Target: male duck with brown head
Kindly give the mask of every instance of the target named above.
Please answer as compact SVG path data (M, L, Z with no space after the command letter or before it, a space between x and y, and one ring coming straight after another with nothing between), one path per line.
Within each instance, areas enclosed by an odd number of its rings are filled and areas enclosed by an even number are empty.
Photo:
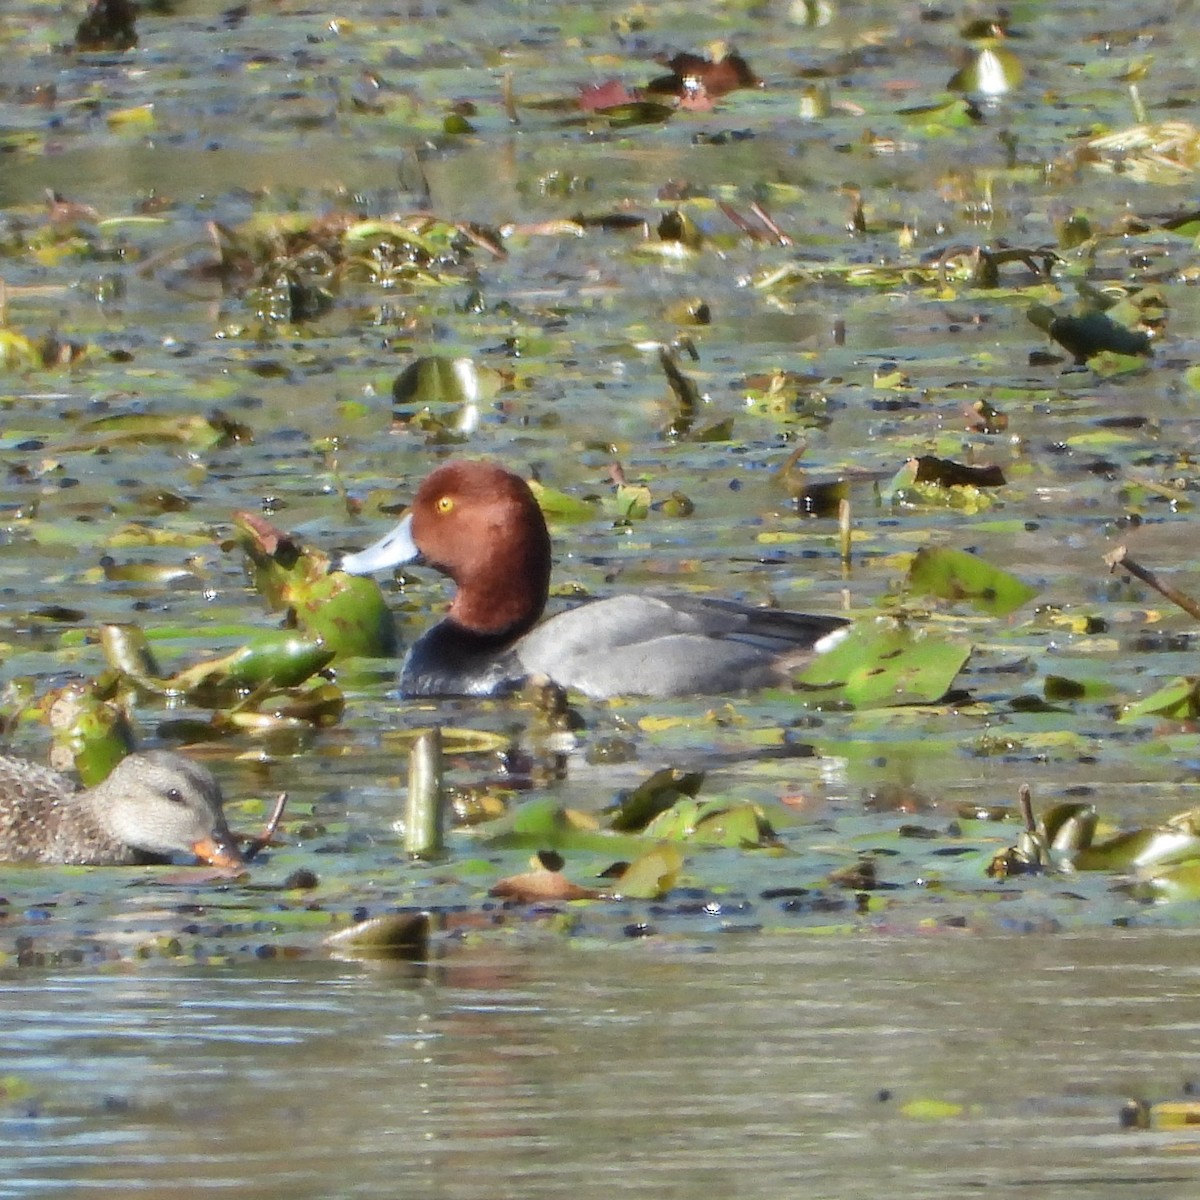
M845 619L753 607L726 600L664 593L627 594L586 602L539 624L549 593L551 546L544 518L528 485L517 475L491 462L457 461L438 467L419 487L407 516L389 533L364 551L344 557L338 567L352 574L365 574L407 562L422 560L451 577L457 589L446 617L415 642L401 667L400 688L407 695L497 695L513 690L530 677L541 677L599 699L623 695L667 696L722 693L781 684L847 627Z
M172 854L189 852L219 867L240 867L244 860L225 822L220 787L210 771L179 754L158 750L129 755L98 785L81 791L57 772L21 759L0 756L0 861L92 865L124 865L166 861Z

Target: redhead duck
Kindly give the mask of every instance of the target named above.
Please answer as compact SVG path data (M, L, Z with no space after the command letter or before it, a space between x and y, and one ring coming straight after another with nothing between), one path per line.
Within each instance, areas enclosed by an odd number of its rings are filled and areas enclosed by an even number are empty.
M551 565L550 539L541 510L524 479L497 464L459 460L439 467L420 484L409 511L398 526L370 547L341 559L338 568L352 574L365 574L419 559L452 578L457 590L445 618L416 641L401 667L400 690L408 696L498 695L514 690L531 677L542 677L596 699L630 694L659 697L727 692L782 683L824 646L822 640L847 626L846 620L749 606L712 598L652 593L591 600L538 624L548 599Z
M163 861L175 852L190 852L217 866L240 867L244 862L224 819L220 787L209 770L176 753L160 750L130 755L121 761L101 784L80 791L62 774L25 760L0 756L0 861L92 865L124 865Z

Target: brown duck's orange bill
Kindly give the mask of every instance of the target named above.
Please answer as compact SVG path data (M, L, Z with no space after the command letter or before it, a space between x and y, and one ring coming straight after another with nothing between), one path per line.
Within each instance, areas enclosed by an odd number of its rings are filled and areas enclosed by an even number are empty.
M209 836L194 843L191 849L198 857L213 865L228 868L240 868L245 866L245 861L237 847L230 841Z

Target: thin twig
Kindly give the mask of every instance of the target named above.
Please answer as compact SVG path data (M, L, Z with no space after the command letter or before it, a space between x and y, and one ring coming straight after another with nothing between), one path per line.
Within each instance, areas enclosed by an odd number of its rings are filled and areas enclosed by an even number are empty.
M1127 555L1126 547L1122 545L1103 557L1112 572L1120 567L1148 585L1194 618L1200 619L1200 604L1194 599L1170 585L1163 582L1152 572L1138 563Z
M793 239L779 227L770 215L760 203L756 201L749 206L751 211L768 229L775 237L779 245L787 247L793 245Z
M247 862L254 858L263 848L270 844L272 838L276 832L284 813L288 798L288 792L280 792L270 816L264 826L262 833L248 840L243 856Z

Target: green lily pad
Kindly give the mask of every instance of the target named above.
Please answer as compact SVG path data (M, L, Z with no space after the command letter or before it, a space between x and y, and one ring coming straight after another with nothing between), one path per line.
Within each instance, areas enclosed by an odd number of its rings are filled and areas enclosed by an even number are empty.
M819 705L848 704L858 709L933 703L945 695L970 654L971 645L898 622L885 620L857 623L837 645L817 657L795 682Z
M1128 706L1118 719L1122 722L1129 722L1148 716L1177 720L1194 720L1200 717L1200 677L1179 677L1149 696Z
M675 846L659 845L640 855L623 873L615 890L617 895L629 899L659 899L672 889L684 864L683 854Z
M918 551L909 567L908 586L917 595L933 595L952 602L965 601L977 609L995 616L1007 616L1036 595L1037 590L1011 574L968 552L945 547L926 547Z
M536 481L529 481L529 485L543 513L549 518L566 522L580 522L594 519L597 514L597 505L571 496L561 491L546 486Z
M742 801L713 800L702 802L691 797L679 801L657 816L646 829L646 836L674 841L683 841L734 848L756 847L775 843L778 839L761 809L753 803Z
M486 825L487 844L495 848L514 848L534 850L555 850L563 852L599 852L614 858L632 859L645 851L648 842L639 836L610 832L566 809L550 796L528 801L510 815Z

